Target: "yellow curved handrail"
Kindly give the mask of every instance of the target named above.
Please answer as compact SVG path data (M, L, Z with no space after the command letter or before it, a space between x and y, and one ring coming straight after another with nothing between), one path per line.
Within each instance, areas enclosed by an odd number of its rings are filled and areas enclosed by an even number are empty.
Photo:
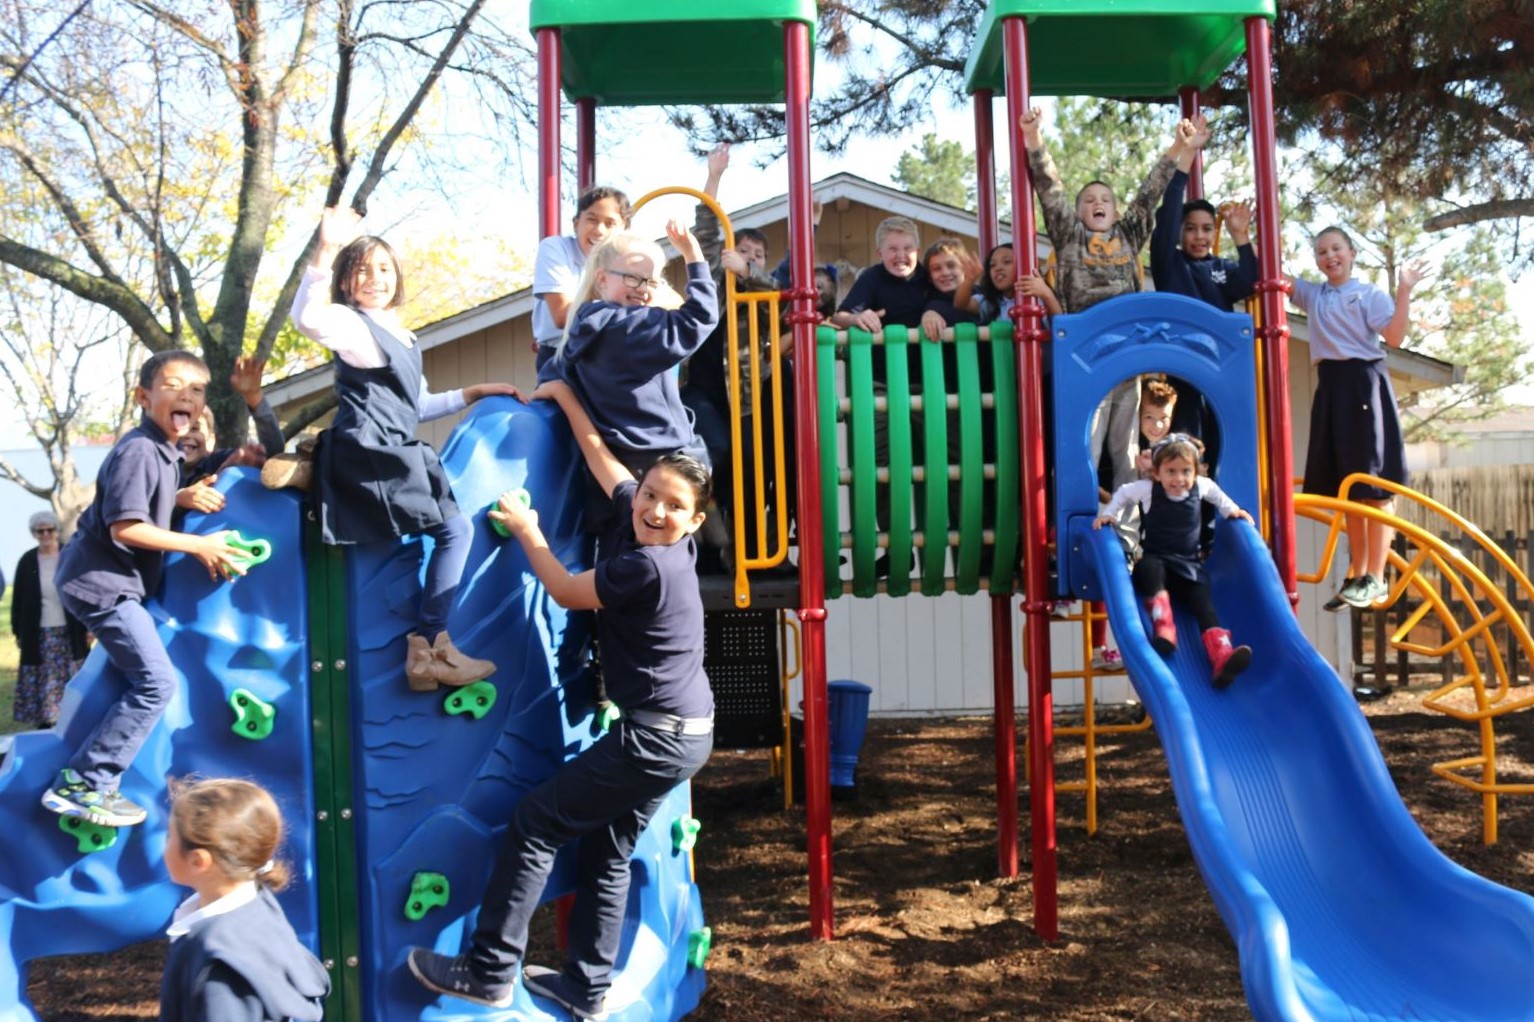
M725 272L725 297L721 309L727 332L727 375L731 440L732 491L734 514L735 604L739 609L751 606L748 572L778 566L788 553L788 524L786 492L783 401L780 291L738 293L734 274ZM763 303L769 307L768 369L773 417L773 495L771 507L761 503L752 508L745 508L742 427L741 374L737 306L749 307L749 359L753 441L756 454L751 467L757 494L765 494L766 469L761 456L763 445L759 307ZM719 221L724 249L734 249L734 232L728 217L715 199L704 192L684 186L666 186L648 192L631 205L634 213L652 200L669 195L687 195L706 205ZM758 554L754 558L746 555L746 520L749 512L753 522ZM774 545L768 543L768 517L775 517Z
M1534 784L1498 782L1494 719L1534 704L1534 695L1511 699L1514 686L1501 651L1490 633L1494 625L1505 624L1512 639L1534 663L1534 639L1505 593L1466 554L1427 530L1379 507L1330 496L1296 494L1295 512L1329 526L1316 572L1298 576L1305 582L1319 582L1330 573L1345 515L1353 514L1392 526L1415 546L1418 552L1409 559L1391 551L1388 558L1398 575L1382 605L1388 607L1410 588L1423 602L1389 637L1393 648L1433 658L1457 656L1463 671L1422 698L1423 706L1479 727L1480 755L1431 764L1434 774L1483 795L1483 841L1494 844L1497 832L1497 794L1534 794ZM1388 480L1357 473L1344 479L1338 491L1345 493L1355 482L1370 485L1410 500L1471 536L1526 594L1534 593L1534 587L1513 559L1473 523L1425 495ZM1447 640L1435 645L1410 641L1409 634L1431 614L1435 614ZM1448 587L1456 602L1466 608L1471 622L1463 627L1439 587ZM1474 707L1470 710L1450 702L1449 696L1468 687ZM1475 652L1484 647L1494 681L1491 688ZM1472 590L1484 596L1491 612L1483 612ZM1465 776L1459 771L1479 768L1480 780ZM1438 582L1428 575L1427 568L1437 573Z

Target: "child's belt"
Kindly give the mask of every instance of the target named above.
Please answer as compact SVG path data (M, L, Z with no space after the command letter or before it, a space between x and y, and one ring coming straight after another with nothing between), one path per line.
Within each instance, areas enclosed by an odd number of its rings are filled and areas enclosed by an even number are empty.
M671 714L640 710L624 711L623 719L632 724L677 735L706 735L712 733L714 726L713 717L683 717Z

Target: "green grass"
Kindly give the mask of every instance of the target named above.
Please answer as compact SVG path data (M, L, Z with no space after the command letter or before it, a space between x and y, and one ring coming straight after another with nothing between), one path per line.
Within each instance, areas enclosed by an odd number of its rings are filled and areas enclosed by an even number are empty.
M19 658L19 651L12 636L10 624L11 589L7 587L4 597L0 601L0 735L25 729L14 720L12 713Z

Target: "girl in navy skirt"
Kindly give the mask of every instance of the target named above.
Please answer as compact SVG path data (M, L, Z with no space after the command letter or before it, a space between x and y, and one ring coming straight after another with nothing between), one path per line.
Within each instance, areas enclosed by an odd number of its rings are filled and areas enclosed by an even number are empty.
M1352 278L1357 253L1349 234L1335 225L1322 231L1314 240L1315 262L1327 281L1323 284L1292 278L1291 301L1308 315L1312 356L1319 380L1313 402L1303 492L1337 497L1344 477L1359 471L1397 483L1406 482L1404 448L1394 392L1385 365L1384 344L1399 348L1408 330L1411 290L1424 277L1424 266L1417 261L1400 270L1394 301L1383 290ZM1384 572L1395 530L1386 524L1355 513L1344 516L1350 556L1346 582L1324 608L1335 611L1345 604L1363 609L1389 594ZM1343 498L1390 510L1391 491L1356 483Z
M602 540L596 568L572 575L550 549L535 514L508 492L490 514L519 542L531 570L556 602L565 608L595 610L608 690L623 712L614 728L523 797L514 813L482 903L472 940L465 953L450 957L419 946L408 954L408 968L423 985L438 993L500 1007L510 1005L519 968L527 992L558 1003L578 1019L602 1019L620 946L631 873L629 860L641 832L671 790L697 773L711 752L714 701L702 662L704 615L695 569L697 551L693 536L703 522L711 482L705 466L688 455L664 454L637 480L612 453L568 386L552 381L533 395L555 399L565 412L588 465L612 503L615 524ZM567 959L561 971L523 964L529 925L560 847L578 841L575 899L570 915Z
M338 408L333 425L323 433L315 449L312 495L325 543L340 545L394 541L403 535L424 534L433 537L418 625L407 639L405 674L412 690L432 691L441 685L463 686L491 675L494 663L465 655L445 631L471 542L470 525L460 514L434 448L415 436L419 423L451 414L488 395L521 396L509 383L483 383L441 394L427 391L419 346L394 311L406 298L403 276L392 248L381 238L359 235L360 216L351 209L327 208L321 223L318 248L300 283L291 315L302 334L333 351Z
M1200 454L1196 441L1182 434L1173 434L1153 445L1151 479L1133 481L1118 488L1092 527L1114 526L1128 506L1139 504L1142 554L1133 571L1134 590L1144 599L1153 623L1152 645L1165 656L1176 650L1177 633L1170 600L1173 593L1194 612L1201 629L1216 688L1224 688L1250 663L1251 651L1246 645L1233 647L1229 631L1221 626L1211 598L1199 550L1203 501L1213 504L1222 516L1252 522L1251 516L1232 501L1213 480L1198 474Z

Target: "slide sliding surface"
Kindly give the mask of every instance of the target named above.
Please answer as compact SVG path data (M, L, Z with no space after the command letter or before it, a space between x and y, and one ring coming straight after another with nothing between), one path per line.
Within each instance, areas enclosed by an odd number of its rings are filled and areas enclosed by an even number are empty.
M1253 647L1253 665L1224 692L1215 691L1195 620L1180 610L1178 650L1167 658L1152 649L1118 541L1111 529L1094 533L1086 516L1071 520L1072 549L1101 581L1112 625L1132 680L1157 725L1190 844L1216 905L1237 943L1247 999L1258 1022L1387 1022L1534 1022L1534 897L1492 883L1453 863L1428 841L1400 799L1366 720L1332 667L1308 644L1291 611L1268 552L1251 525L1222 521L1208 566L1216 606L1234 641Z

